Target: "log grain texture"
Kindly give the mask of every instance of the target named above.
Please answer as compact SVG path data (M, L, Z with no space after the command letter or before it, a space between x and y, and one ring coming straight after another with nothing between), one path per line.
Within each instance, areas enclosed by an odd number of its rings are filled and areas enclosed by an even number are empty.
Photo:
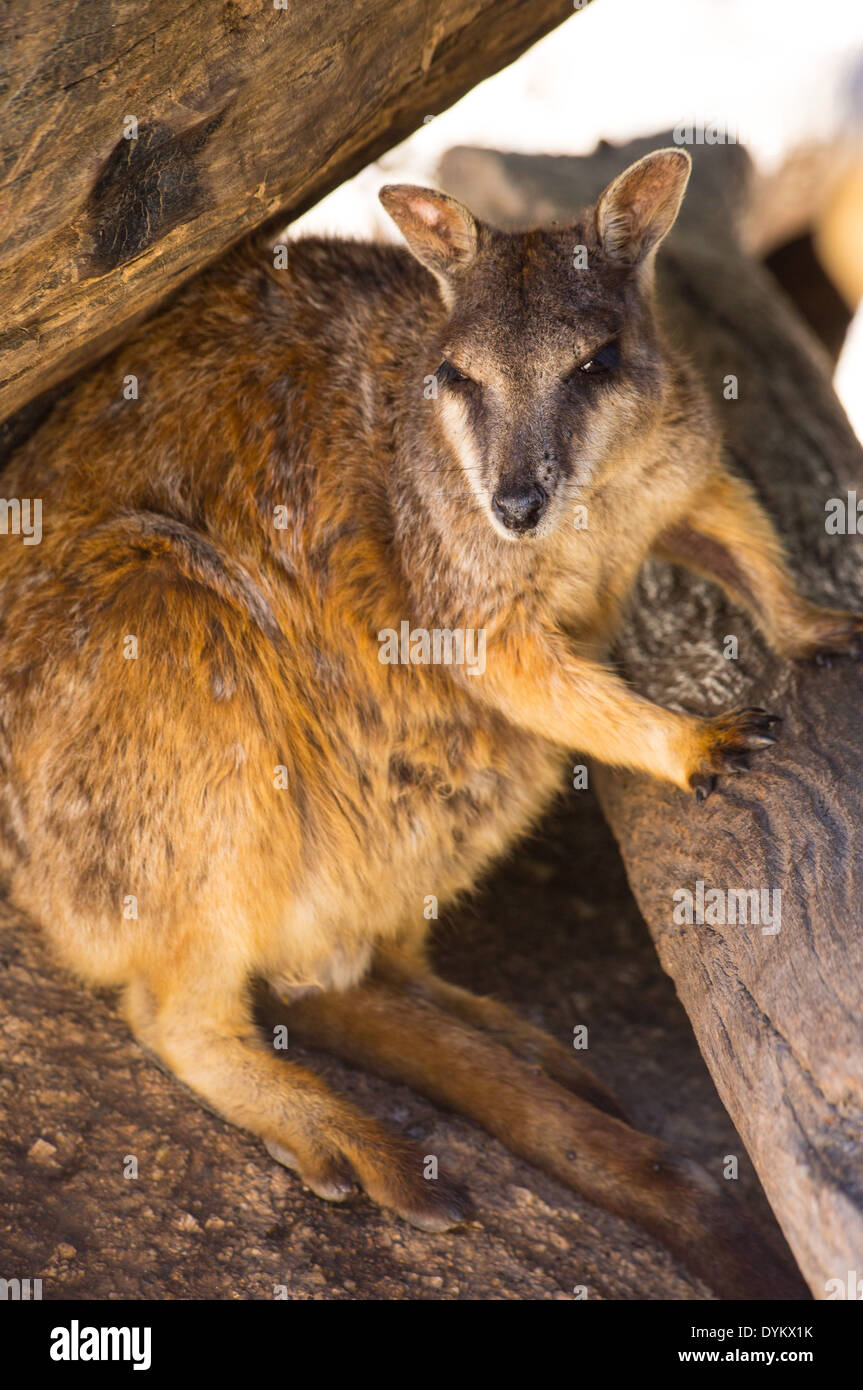
M501 67L574 12L569 0L328 0L291 0L279 9L269 0L239 0L203 5L161 0L72 0L50 8L14 0L0 14L0 421L111 346L176 286L254 227L285 214L295 216Z
M728 780L702 805L645 777L595 769L600 797L661 960L689 1016L703 1055L814 1297L838 1296L828 1281L863 1277L863 670L852 664L794 668L770 655L752 624L710 584L657 562L646 569L619 646L620 667L641 691L660 703L706 713L734 705L758 704L783 716L782 738L748 775ZM738 235L749 186L748 159L738 147L694 149L694 174L680 220L661 255L660 288L669 328L700 366L723 425L729 464L752 481L781 531L802 589L811 597L842 606L863 607L863 535L827 533L827 503L863 492L863 453L830 386L829 362L763 268L743 253ZM661 135L618 150L603 145L591 159L533 157L457 148L445 157L441 185L499 226L566 217L592 199L627 162L672 140ZM780 891L781 920L779 932L765 934L760 925L676 922L674 893L709 888ZM728 635L738 638L738 659L723 656ZM727 377L737 377L738 399L724 399ZM632 525L638 526L638 497L632 497Z

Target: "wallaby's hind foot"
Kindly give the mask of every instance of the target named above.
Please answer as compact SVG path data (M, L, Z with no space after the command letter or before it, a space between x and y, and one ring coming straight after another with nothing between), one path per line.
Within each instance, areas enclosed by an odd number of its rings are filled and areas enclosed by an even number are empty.
M350 1165L346 1162L340 1162L330 1157L321 1160L317 1170L313 1171L308 1163L303 1167L295 1153L276 1141L266 1140L265 1146L270 1156L283 1166L297 1173L305 1185L316 1195L326 1201L340 1203L357 1190Z
M444 1175L431 1182L424 1177L422 1153L409 1140L389 1134L383 1127L331 1091L321 1079L270 1050L255 1029L245 989L232 989L221 977L217 988L203 992L200 981L186 981L164 997L138 986L126 992L126 1014L138 1039L168 1065L178 1078L224 1118L260 1137L273 1157L298 1173L304 1184L327 1201L343 1201L357 1183L373 1201L430 1233L447 1230L469 1217L471 1207L465 1194Z

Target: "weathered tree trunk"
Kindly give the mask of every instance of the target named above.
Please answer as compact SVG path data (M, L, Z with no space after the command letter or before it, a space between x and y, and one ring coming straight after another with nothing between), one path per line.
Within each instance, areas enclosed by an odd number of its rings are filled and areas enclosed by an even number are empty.
M573 13L570 0L332 0L327 5L295 0L278 9L270 0L240 0L220 6L178 6L170 0L131 4L118 0L69 0L62 6L11 5L0 23L0 93L4 93L0 143L0 420L120 339L135 319L244 233L279 213L302 211Z
M739 704L760 704L784 717L782 740L748 776L725 780L704 806L649 779L596 769L600 795L664 967L675 983L710 1069L814 1296L826 1297L828 1280L863 1276L863 671L848 664L825 670L793 668L771 656L749 622L706 583L656 563L645 572L620 646L621 666L639 689L658 701L704 712ZM863 608L863 541L855 534L827 534L825 503L863 486L863 454L831 389L825 359L764 271L742 253L735 230L748 163L739 149L695 149L695 171L683 214L662 257L661 288L670 325L697 361L716 402L730 464L752 480L780 527L801 585L813 599ZM630 159L671 140L661 136L617 151L603 146L592 159L536 158L458 149L445 158L442 185L498 224L566 215L590 200ZM674 893L709 888L781 892L781 926L676 923ZM726 636L739 639L738 659L722 656ZM737 378L739 399L724 399L725 382ZM632 496L632 526L638 526L638 496Z

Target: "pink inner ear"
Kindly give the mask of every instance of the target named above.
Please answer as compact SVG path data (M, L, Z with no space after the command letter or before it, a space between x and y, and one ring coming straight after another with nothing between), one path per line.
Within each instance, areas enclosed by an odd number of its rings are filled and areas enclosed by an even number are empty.
M424 200L418 200L411 205L414 212L424 223L430 227L435 227L442 221L441 212L434 204Z

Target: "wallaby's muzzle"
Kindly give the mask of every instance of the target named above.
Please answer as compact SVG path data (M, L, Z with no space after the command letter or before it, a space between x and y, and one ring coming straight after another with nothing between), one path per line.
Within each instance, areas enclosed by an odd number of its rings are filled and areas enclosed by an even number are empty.
M495 493L492 499L492 509L498 520L509 530L515 532L527 532L535 529L547 508L549 500L548 493L537 482L526 481L502 485Z

